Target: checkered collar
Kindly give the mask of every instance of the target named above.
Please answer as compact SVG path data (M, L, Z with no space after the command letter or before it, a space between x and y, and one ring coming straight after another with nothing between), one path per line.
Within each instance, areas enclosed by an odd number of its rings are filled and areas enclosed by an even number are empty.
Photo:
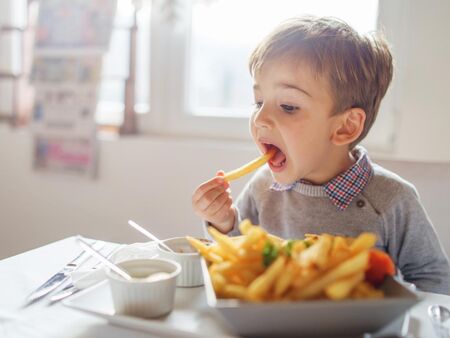
M348 169L326 183L322 185L314 185L309 182L304 180L300 180L290 184L282 184L275 182L271 185L270 189L274 191L288 191L292 190L306 195L315 196L328 196L335 206L342 211L346 209L355 197L362 192L372 176L373 168L366 151L362 146L357 146L351 153L357 161Z

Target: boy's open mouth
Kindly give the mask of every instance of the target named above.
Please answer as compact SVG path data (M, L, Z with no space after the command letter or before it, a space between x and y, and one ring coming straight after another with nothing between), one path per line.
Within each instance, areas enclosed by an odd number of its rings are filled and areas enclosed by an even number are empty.
M276 149L276 152L274 156L268 161L269 165L273 171L281 171L284 167L286 163L286 156L281 149L276 146L272 144L269 144L263 143L266 152L274 148Z

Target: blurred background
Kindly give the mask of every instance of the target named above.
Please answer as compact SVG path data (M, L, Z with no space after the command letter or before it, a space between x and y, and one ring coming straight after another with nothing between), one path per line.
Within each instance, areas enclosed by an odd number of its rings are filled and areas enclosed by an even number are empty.
M248 56L259 40L281 21L293 16L307 14L334 16L346 21L362 34L382 30L391 45L395 61L395 76L370 135L363 143L374 160L415 184L446 251L450 253L450 226L447 214L450 198L450 113L447 102L450 92L450 2L446 0L340 0L155 0L151 1L111 0L0 0L0 259L76 234L113 241L128 243L146 240L126 224L131 218L162 238L189 234L202 235L201 221L191 210L191 194L197 185L213 176L219 169L230 170L247 162L258 154L249 136L247 120L253 103L251 80L247 67ZM248 177L232 183L232 196L237 197Z

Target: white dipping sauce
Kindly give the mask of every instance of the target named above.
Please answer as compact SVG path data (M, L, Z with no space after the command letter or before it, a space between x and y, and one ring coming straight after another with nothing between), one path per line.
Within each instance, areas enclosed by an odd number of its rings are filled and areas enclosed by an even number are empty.
M132 276L134 280L141 282L153 282L168 278L168 276L171 274L164 272L157 272L153 273L144 277L145 276Z

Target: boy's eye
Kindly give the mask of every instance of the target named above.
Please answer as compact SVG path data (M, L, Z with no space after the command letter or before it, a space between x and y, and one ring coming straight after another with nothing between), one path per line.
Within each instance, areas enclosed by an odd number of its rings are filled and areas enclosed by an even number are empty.
M280 105L280 106L284 111L288 113L292 113L299 109L299 107L283 104Z

